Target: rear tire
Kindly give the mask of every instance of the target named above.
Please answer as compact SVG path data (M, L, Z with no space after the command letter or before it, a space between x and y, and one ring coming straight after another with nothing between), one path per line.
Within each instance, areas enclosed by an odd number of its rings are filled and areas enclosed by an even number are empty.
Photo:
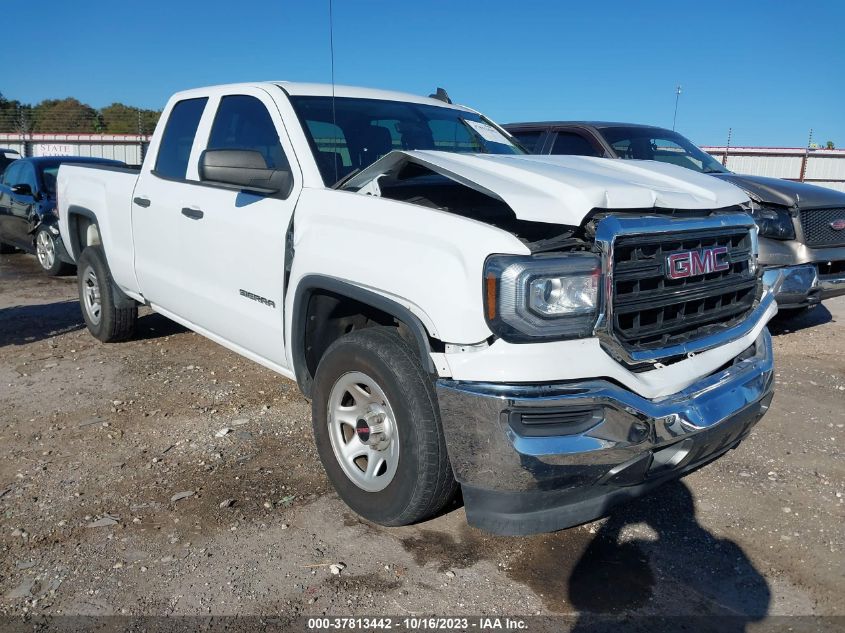
M122 292L114 282L107 265L104 252L101 246L88 246L83 251L78 262L78 280L79 299L86 325L93 336L103 342L115 342L130 339L134 333L137 317L137 303Z
M316 445L326 473L340 496L349 507L364 518L384 526L398 526L418 522L438 513L453 499L458 489L447 454L433 382L423 368L415 351L393 329L377 327L352 332L335 341L325 352L316 371L312 404L312 417Z
M55 239L51 232L47 228L42 228L36 234L35 241L36 257L43 271L49 276L56 276L67 274L72 270L72 266L68 265L59 258L59 249Z

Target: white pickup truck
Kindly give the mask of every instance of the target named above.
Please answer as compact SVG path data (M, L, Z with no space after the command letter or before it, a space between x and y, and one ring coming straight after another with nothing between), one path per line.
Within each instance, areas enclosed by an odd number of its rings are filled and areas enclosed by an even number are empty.
M738 445L770 405L773 380L772 345L766 326L777 306L760 280L754 222L745 212L747 196L731 184L672 165L568 156L527 156L502 129L475 111L436 99L363 88L274 82L211 87L178 93L167 104L140 172L109 166L62 166L57 180L62 238L78 265L79 300L90 332L104 342L129 338L140 303L297 382L313 404L313 431L326 473L345 502L364 518L389 526L420 521L442 510L461 486L469 523L497 533L521 534L560 529L604 515L616 504L699 467Z

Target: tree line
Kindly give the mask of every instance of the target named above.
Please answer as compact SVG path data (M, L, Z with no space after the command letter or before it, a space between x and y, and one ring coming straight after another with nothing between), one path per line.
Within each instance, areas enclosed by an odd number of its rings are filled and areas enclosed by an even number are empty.
M152 134L161 112L154 110L142 109L116 102L99 110L74 98L44 100L37 104L24 104L17 100L9 100L0 93L0 132L21 133L93 133L116 134Z

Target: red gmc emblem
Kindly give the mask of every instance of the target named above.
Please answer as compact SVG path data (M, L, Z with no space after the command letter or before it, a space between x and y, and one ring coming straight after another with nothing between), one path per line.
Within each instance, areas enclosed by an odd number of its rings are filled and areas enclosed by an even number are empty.
M721 246L677 253L667 256L667 266L665 276L671 279L678 279L702 275L713 272L728 270L730 266L728 260L728 249Z
M840 219L835 220L830 223L830 227L835 231L839 231L845 229L845 219Z

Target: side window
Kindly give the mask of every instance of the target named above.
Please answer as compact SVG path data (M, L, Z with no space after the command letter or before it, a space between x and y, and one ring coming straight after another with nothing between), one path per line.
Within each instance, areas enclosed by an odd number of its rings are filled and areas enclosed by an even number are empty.
M281 145L278 132L264 104L257 98L245 95L231 95L222 98L212 126L207 149L212 150L228 149L251 150L261 153L269 168L287 170L289 165Z
M603 153L597 148L586 138L580 134L572 132L558 132L552 148L552 154L559 155L573 155L601 157Z
M21 163L21 170L18 176L18 182L12 184L28 184L32 192L36 192L38 188L35 170L32 164L26 163Z
M542 130L527 130L523 131L510 132L528 152L535 153L540 149L538 146L539 142L544 134Z
M16 161L9 165L6 169L3 175L3 184L8 185L9 187L20 182L16 180L20 174L20 170L22 163Z
M169 115L159 148L155 166L155 171L160 175L171 178L182 179L186 177L189 159L195 135L208 98L197 98L184 100L176 103Z

